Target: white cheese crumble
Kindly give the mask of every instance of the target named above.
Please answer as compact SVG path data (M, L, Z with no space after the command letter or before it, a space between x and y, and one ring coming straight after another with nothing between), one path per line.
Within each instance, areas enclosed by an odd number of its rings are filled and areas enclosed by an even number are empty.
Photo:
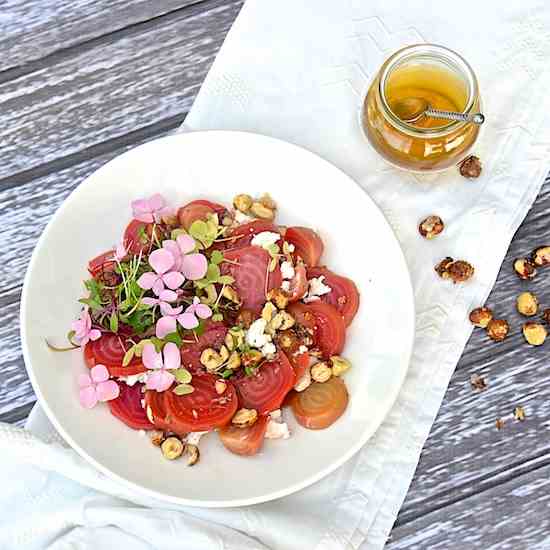
M265 439L288 439L290 436L290 432L287 423L283 422L281 412L279 409L270 413L270 418L268 422L265 434Z
M283 261L280 266L281 272L283 279L288 279L288 280L292 279L295 275L295 270L291 262L287 261Z
M191 432L187 435L186 440L187 444L198 446L199 443L202 436L208 433L208 431L204 431L200 432Z
M259 233L255 235L251 241L251 245L258 246L267 249L271 245L276 243L281 237L279 233L272 232L268 231L264 231Z
M295 385L294 388L295 391L300 392L304 390L310 386L311 384L311 375L309 367L304 373L298 380Z
M300 354L308 352L308 348L304 345L300 345L298 349L298 354Z
M125 383L129 386L132 386L139 382L140 383L146 383L147 379L147 373L146 372L133 375L129 375L125 377L118 377L118 380Z
M317 278L313 278L308 281L308 293L302 300L307 303L318 300L320 296L330 293L332 290L332 288L324 283L323 281L325 277L321 276Z
M242 224L247 223L255 219L238 210L236 210L234 215L234 219L237 223Z
M271 358L275 355L276 351L276 348L274 344L270 342L268 342L262 346L261 351L263 355L269 358Z
M261 348L268 343L271 342L271 336L265 333L267 322L265 319L261 318L254 321L250 326L247 332L246 337L246 341L250 347Z
M290 281L286 280L284 280L281 284L281 289L284 291L289 292L290 290Z
M293 253L295 250L295 245L291 243L289 243L288 242L287 247L289 253Z

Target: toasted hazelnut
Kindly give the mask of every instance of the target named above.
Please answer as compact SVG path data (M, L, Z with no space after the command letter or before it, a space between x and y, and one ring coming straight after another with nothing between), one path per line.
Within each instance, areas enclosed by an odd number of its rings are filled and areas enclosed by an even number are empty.
M547 330L542 324L533 322L528 322L523 325L523 334L527 342L531 345L535 346L539 346L543 344L547 336Z
M164 440L161 445L161 450L165 458L172 460L179 458L182 454L184 449L184 445L180 439L172 436Z
M536 266L545 266L550 264L550 246L545 246L537 248L533 253L532 256L533 261Z
M471 155L460 162L459 167L459 171L462 176L470 179L479 177L481 173L482 169L481 161L476 155Z
M233 207L243 213L247 213L250 209L252 205L253 201L251 196L247 194L240 194L235 196L233 200Z
M222 395L226 390L227 389L227 385L225 381L223 380L217 380L215 383L215 388L216 392L218 395Z
M273 220L275 216L275 211L272 209L267 207L260 202L253 202L250 208L250 213L256 217L260 219Z
M234 303L239 304L241 303L241 300L238 294L234 288L230 286L224 286L222 292L222 296L230 301Z
M295 384L293 389L298 392L304 391L306 389L311 385L311 373L309 368L308 368L297 381Z
M217 370L222 365L229 355L227 349L224 345L223 347L228 356L224 358L215 350L211 348L207 348L201 353L200 360L201 364L210 372Z
M258 350L252 349L242 354L241 362L244 367L253 367L257 366L263 357L262 353Z
M351 363L346 359L340 356L330 356L330 362L332 366L332 376L340 376L346 372L351 368Z
M427 239L432 239L438 235L442 232L444 228L444 224L441 218L435 215L431 215L426 218L420 222L419 227L419 234Z
M227 333L224 340L225 345L229 351L233 351L238 348L242 346L244 342L245 336L244 330L238 327L232 327Z
M453 258L451 257L447 257L442 260L435 266L435 270L441 278L449 278L449 275L447 270L449 265L453 262Z
M245 427L253 425L256 421L258 417L258 413L255 409L251 409L241 408L235 414L232 419L232 424L241 427Z
M325 362L319 362L311 367L311 377L314 381L322 383L330 379L332 375L332 371L329 365Z
M505 339L508 334L509 330L509 325L506 320L498 319L492 319L488 324L486 328L488 336L495 341L501 341Z
M523 407L519 406L517 406L516 408L515 406L513 413L515 420L520 421L524 421L526 417L525 411Z
M227 362L226 367L229 369L234 370L238 369L241 365L241 357L237 351L233 351L230 356Z
M279 288L276 288L271 290L268 294L267 299L275 303L276 307L281 310L285 310L288 305L289 301L289 297L287 293L283 289Z
M273 199L268 193L264 193L260 198L258 202L259 202L267 208L272 209L270 210L275 210L277 209L277 205L275 201Z
M164 432L157 430L153 430L149 432L149 436L152 444L155 446L160 447L165 438Z
M538 301L535 295L530 292L522 292L517 298L517 309L522 315L527 316L534 316L538 311Z
M453 283L464 282L468 280L473 276L474 272L474 267L466 261L460 260L451 262L446 269L449 276L452 279Z
M269 323L277 312L277 309L270 301L266 302L262 310L261 315L262 319L263 319Z
M200 454L198 446L191 444L187 444L184 449L187 456L187 466L193 466L198 462L200 458Z
M516 273L520 279L525 280L530 280L535 277L537 272L535 267L532 261L526 258L519 258L514 261L513 267Z
M547 324L550 325L550 309L545 309L543 312L543 317Z
M295 322L294 317L285 311L283 311L276 314L273 318L270 323L271 327L275 330L279 330L284 331L289 329L294 326Z
M492 320L493 316L492 310L486 307L478 307L471 311L469 318L471 322L474 326L482 328L486 328L490 321Z
M244 328L248 329L251 325L255 319L255 315L252 311L245 309L241 309L236 319L236 324Z
M290 350L298 344L298 340L295 334L289 330L281 331L277 336L277 342L283 350Z

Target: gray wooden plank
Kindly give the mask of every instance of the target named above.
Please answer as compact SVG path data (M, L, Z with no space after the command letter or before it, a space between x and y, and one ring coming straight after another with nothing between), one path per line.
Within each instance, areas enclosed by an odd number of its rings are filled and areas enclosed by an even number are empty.
M394 528L387 545L387 550L451 550L455 549L468 550L548 550L550 546L550 465L545 465L511 479L504 483L421 517L414 521Z
M187 111L228 30L242 5L242 0L211 0L205 4L207 10L182 10L166 18L159 18L156 24L139 33L115 40L107 40L99 47L80 52L52 66L0 84L0 147L2 151L1 184L9 184L9 177L17 173L66 156L108 140Z
M6 54L0 57L0 71L20 66L76 45L129 26L144 22L197 2L197 0L164 0L152 2L147 0L53 0L46 2L42 0L6 0L1 7L0 20L2 31L0 38L0 50Z

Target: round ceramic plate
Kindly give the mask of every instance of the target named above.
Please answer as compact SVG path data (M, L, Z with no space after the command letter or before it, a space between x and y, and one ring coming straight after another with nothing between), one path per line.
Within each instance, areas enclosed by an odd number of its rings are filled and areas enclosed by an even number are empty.
M382 422L394 402L408 367L414 332L413 295L408 271L400 246L381 212L353 180L324 160L306 150L272 138L247 133L211 131L177 135L153 141L121 155L92 174L67 199L46 228L34 252L26 276L21 305L21 331L25 360L32 384L47 415L63 438L98 469L131 487L156 498L180 504L215 507L248 505L281 497L308 486L339 467L365 444ZM297 425L288 409L284 414L293 435L287 440L267 440L260 454L247 459L225 451L214 432L201 440L201 463L189 469L182 461L166 461L149 441L111 416L106 404L88 410L81 408L78 400L77 375L86 371L81 352L54 353L47 348L44 338L62 343L71 323L78 315L88 260L118 243L131 216L130 200L161 192L171 205L179 205L199 197L229 204L236 193L270 193L279 205L278 222L287 225L306 225L318 230L325 243L324 262L333 270L354 279L361 293L361 307L348 333L344 354L354 365L345 378L351 399L345 414L329 429L312 432Z

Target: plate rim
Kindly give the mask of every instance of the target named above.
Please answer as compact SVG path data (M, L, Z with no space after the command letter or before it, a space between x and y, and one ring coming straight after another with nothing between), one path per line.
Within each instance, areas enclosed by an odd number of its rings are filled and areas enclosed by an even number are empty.
M25 274L21 297L19 313L21 345L25 367L38 402L46 414L47 418L62 437L79 456L109 478L119 483L127 489L161 502L194 507L217 508L242 507L272 501L295 493L319 481L333 472L344 464L360 451L369 440L373 438L393 409L404 383L411 362L416 328L416 310L412 280L404 252L393 228L382 211L366 191L347 173L318 154L291 142L263 134L238 130L201 130L173 134L157 138L131 148L98 167L78 184L64 200L51 217L35 245ZM68 206L75 195L82 187L93 184L92 178L97 172L124 155L141 148L164 141L175 141L183 137L187 139L194 134L219 134L230 135L234 134L251 136L261 141L274 141L289 147L296 148L338 171L361 191L374 208L380 212L398 247L406 275L405 279L410 313L410 330L406 347L407 364L402 373L393 393L390 398L387 411L374 430L367 432L354 443L345 453L315 474L311 475L288 487L259 496L246 498L226 500L209 500L189 499L159 492L145 487L123 477L100 463L83 449L65 430L49 406L35 377L28 350L27 324L26 315L29 283L34 266L47 235L59 216Z

